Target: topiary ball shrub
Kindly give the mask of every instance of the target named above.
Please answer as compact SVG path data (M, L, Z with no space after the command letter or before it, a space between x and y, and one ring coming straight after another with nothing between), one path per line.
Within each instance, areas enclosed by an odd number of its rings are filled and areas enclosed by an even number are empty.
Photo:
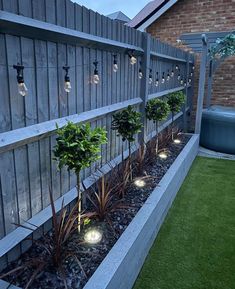
M147 119L152 120L156 123L159 121L161 121L167 118L167 116L170 110L168 103L166 101L156 98L157 99L152 99L147 102L146 109L146 115Z
M112 128L113 130L117 130L118 134L118 135L122 136L122 141L128 140L126 141L130 142L132 142L136 139L134 139L134 135L140 132L141 132L142 125L141 120L141 114L138 112L134 110L132 106L128 106L127 108L113 115Z
M101 145L107 143L106 132L103 128L96 128L92 130L89 124L85 124L77 125L69 121L64 127L60 128L57 127L57 132L58 136L56 140L57 142L54 151L55 158L59 161L59 167L67 166L69 170L73 170L78 174L82 169L90 166L92 162L94 162L100 158Z
M175 92L168 95L167 100L168 98L167 102L169 106L171 112L174 114L180 111L182 106L185 102L185 94L181 91L177 92Z

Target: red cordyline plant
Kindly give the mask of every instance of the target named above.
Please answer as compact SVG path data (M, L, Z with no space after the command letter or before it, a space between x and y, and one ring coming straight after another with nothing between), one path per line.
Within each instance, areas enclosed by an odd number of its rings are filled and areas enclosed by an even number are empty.
M64 282L64 287L67 288L65 273L62 265L63 261L70 257L74 259L77 263L83 272L85 275L85 273L77 256L72 252L67 250L65 245L71 235L77 228L78 219L77 210L77 205L73 207L70 213L64 205L64 201L62 202L61 209L58 215L57 215L52 194L50 191L50 204L52 212L52 227L51 234L44 235L41 239L37 240L33 240L35 244L42 249L42 253L38 256L30 259L20 266L1 275L0 279L5 278L10 275L16 274L16 273L20 274L24 270L33 270L33 272L24 289L28 289L33 283L39 274L43 271L50 266L53 266L60 274ZM25 225L17 224L16 225L33 231L32 226L36 229L40 229L36 226L29 223L28 222L29 226Z
M106 176L102 175L101 179L97 182L95 188L92 188L92 193L88 193L87 196L92 205L91 211L84 213L83 218L90 219L94 218L100 221L106 220L112 228L111 215L113 212L118 210L131 208L129 206L123 204L123 199L127 185L129 181L128 176L129 178L129 172L124 174L126 175L125 179L118 178L120 170L113 168ZM127 171L128 169L123 168Z

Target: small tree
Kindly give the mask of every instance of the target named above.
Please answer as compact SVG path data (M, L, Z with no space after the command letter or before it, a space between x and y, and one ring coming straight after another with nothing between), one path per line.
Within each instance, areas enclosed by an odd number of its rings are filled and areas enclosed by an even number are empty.
M127 108L113 115L112 128L113 130L117 130L118 134L118 135L122 136L122 140L123 142L127 140L128 141L129 157L129 161L130 177L132 180L131 165L131 142L135 141L134 135L140 132L141 132L142 125L141 120L141 114L133 109L132 106L128 106ZM123 144L122 146L122 160L123 158Z
M59 169L66 165L69 170L73 170L75 172L77 179L78 203L78 229L80 232L80 226L82 205L81 201L80 180L80 174L81 170L85 168L90 166L92 162L94 162L100 158L100 145L107 143L106 132L103 128L96 128L92 131L89 124L85 124L77 125L69 121L63 128L57 128L57 143L54 149L54 153L55 157L59 162Z
M174 115L180 111L182 106L185 102L185 96L183 92L181 91L177 92L175 92L168 95L168 100L167 102L169 106L172 116L172 140L174 137L174 132L173 127L174 119Z
M158 127L159 121L166 119L169 112L170 111L169 106L167 102L163 100L155 98L156 99L153 99L149 100L146 106L146 115L147 119L151 120L155 123L156 127L156 154L158 151Z

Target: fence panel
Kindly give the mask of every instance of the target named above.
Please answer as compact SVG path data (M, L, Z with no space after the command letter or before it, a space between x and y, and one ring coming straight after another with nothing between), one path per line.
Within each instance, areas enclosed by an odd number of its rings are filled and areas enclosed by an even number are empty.
M152 38L150 39L149 66L145 68L144 77L139 79L138 74L144 54L144 44L145 34L78 5L68 0L0 0L0 88L0 193L0 242L6 242L4 237L15 232L15 223L21 223L34 217L49 205L49 190L51 189L55 200L67 195L75 187L76 181L75 174L64 169L58 170L57 163L53 158L53 149L56 142L54 119L63 124L64 118L77 119L77 114L89 112L90 118L81 114L84 119L91 122L92 127L103 126L107 128L108 144L102 146L101 160L82 172L82 179L86 178L99 167L114 159L119 158L122 150L122 141L111 128L112 115L107 108L118 103L118 107L124 108L123 101L133 100L137 108L144 114L144 103L139 106L141 98L145 103L150 98L163 97L171 91L180 90L187 90L188 99L186 104L191 107L192 103L192 87L178 81L178 73L186 84L187 59L189 59L189 74L192 68L193 56L176 48ZM24 77L28 90L28 95L24 97L20 96L17 91L16 71L12 66L21 62L24 66ZM64 91L64 78L65 72L63 68L66 64L70 66L69 74L73 88L69 94ZM17 255L25 248L17 246L17 251L8 253L8 261L5 257L0 260L0 268ZM94 68L93 62L97 60L100 82L96 86L92 80ZM148 122L144 129L147 136L151 137L155 133L155 128L152 122ZM137 61L137 65L130 65L129 51L133 48ZM143 89L145 79L149 77L150 69L152 70L153 82ZM117 72L113 72L113 64L114 54L116 54L119 68ZM98 107L103 109L105 114L100 113L95 117ZM174 76L167 80L167 75L174 71ZM157 76L160 84L155 85ZM161 83L164 75L165 82ZM127 149L126 143L123 150ZM115 105L113 112L117 110Z

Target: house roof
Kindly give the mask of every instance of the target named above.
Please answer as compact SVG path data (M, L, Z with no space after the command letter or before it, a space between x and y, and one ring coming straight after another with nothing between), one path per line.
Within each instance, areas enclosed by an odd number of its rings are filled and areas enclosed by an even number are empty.
M177 2L179 1L177 0L153 0L146 5L127 25L133 28L143 30L150 25L156 20L164 13L173 5Z
M116 11L118 12L115 12L111 14L110 14L106 16L114 20L118 20L124 22L129 22L130 20L130 18L125 15L125 14L120 11Z

